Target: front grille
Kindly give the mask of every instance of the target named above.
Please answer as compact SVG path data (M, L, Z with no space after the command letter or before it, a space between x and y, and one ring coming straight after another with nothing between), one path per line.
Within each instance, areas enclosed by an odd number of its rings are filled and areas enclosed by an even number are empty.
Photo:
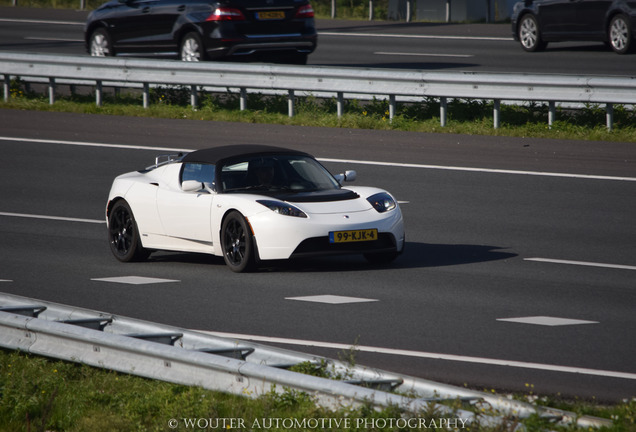
M352 254L379 252L385 252L396 251L397 247L395 237L390 233L379 233L377 241L369 241L346 243L330 243L329 236L312 238L304 240L296 249L292 255L292 257L323 255Z

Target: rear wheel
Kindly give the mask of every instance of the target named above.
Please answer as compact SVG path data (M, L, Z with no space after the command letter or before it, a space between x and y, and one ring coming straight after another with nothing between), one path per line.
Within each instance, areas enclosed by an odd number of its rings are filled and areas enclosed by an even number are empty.
M112 253L119 261L126 262L137 261L145 259L150 255L150 252L142 247L138 230L137 225L130 207L126 201L121 200L115 203L109 214L109 242Z
M609 44L614 51L619 54L624 54L629 52L632 48L632 36L628 17L622 14L617 15L611 20L608 32Z
M196 62L205 60L205 53L203 45L202 40L199 34L195 32L190 32L184 36L181 42L180 49L180 59L183 61L187 61Z
M108 56L114 56L114 51L112 45L111 39L109 33L103 28L97 28L91 35L89 41L89 52L91 56L103 57Z
M527 14L520 19L518 30L518 37L522 47L526 51L530 52L541 51L547 46L548 43L541 41L539 25L537 20L533 15Z
M221 229L221 245L224 258L226 264L233 272L243 272L253 269L255 260L254 255L254 250L251 231L245 218L238 211L232 211L224 220Z

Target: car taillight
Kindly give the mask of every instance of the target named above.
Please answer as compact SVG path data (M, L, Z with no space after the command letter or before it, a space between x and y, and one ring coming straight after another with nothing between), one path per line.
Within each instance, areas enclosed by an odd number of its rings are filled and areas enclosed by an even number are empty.
M238 21L245 20L243 13L238 9L232 8L220 7L215 10L205 21Z
M295 18L313 18L314 16L314 12L313 8L310 3L306 5L302 6L298 9L298 10L295 16Z

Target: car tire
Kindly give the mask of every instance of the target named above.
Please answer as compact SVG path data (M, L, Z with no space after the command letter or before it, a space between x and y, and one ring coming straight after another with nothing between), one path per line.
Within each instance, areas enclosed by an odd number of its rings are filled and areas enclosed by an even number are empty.
M547 43L541 40L539 25L535 15L527 14L520 19L518 27L518 37L522 47L525 51L532 52L540 51L544 50L547 45Z
M226 265L233 271L238 273L253 270L255 263L254 243L253 241L251 231L245 218L237 211L232 211L227 215L223 221L221 229L221 247Z
M182 39L180 45L179 56L182 61L188 61L195 62L202 61L206 59L205 50L203 45L202 40L199 34L195 32L188 32Z
M150 251L142 247L138 227L130 207L126 201L120 200L115 203L109 213L108 220L108 231L110 248L115 258L122 262L140 261L145 259L150 255Z
M613 17L608 28L608 34L609 44L613 51L619 54L625 54L631 51L633 46L632 39L632 34L630 26L630 22L627 16L622 14L620 14Z
M89 55L99 57L114 56L115 54L112 44L111 38L109 34L106 29L102 28L97 28L91 35L89 41Z

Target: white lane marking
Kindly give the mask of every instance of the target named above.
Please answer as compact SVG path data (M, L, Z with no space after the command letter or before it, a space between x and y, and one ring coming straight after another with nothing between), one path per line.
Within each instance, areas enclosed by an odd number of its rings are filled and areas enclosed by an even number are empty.
M0 282L12 282L12 280L8 280L0 279Z
M470 40L493 41L514 41L513 37L502 37L468 36L455 36L433 35L419 35L397 34L367 33L345 32L339 32L319 31L318 35L335 36L367 37L388 38L419 39L434 39L457 40Z
M636 373L632 373L584 368L516 361L477 357L445 354L365 346L323 342L283 338L260 336L198 330L198 331L220 337L272 343L306 346L345 350L353 349L358 351L411 357L453 361L511 367L523 368L555 372L572 373L613 378L636 380Z
M503 174L520 175L540 176L583 179L607 180L636 182L636 177L624 177L578 174L547 172L513 170L478 168L469 167L447 166L431 165L404 163L386 162L351 160L341 159L319 158L320 161L328 162L385 166L428 169L474 172Z
M557 317L543 316L531 316L527 317L505 318L496 319L498 321L518 323L548 326L564 326L573 325L594 324L598 324L598 321L589 321L585 320L561 318Z
M139 146L119 144L100 143L90 142L72 141L56 140L44 139L26 138L6 137L0 136L0 141L28 142L50 144L56 144L104 148L113 148L126 149L141 150L164 151L187 152L191 152L193 149L186 149L146 146Z
M25 19L18 19L0 18L0 22L22 23L39 24L47 24L66 25L70 25L83 26L86 24L82 22L65 21L47 20Z
M374 52L375 55L398 56L410 56L433 57L439 57L462 58L467 58L474 57L474 55L462 54L447 54L425 53L419 53L397 52Z
M0 212L0 216L17 217L26 218L41 219L61 221L80 222L85 223L106 224L105 220L98 220L88 219L74 218L53 216L30 214Z
M165 279L145 277L135 276L125 276L123 277L97 278L91 278L92 281L116 283L138 285L160 283L181 282L178 280Z
M576 261L568 260L552 259L542 258L526 258L523 260L527 261L542 262L546 263L561 264L582 266L595 267L615 269L636 270L636 266L623 265L603 263L591 262Z
M636 177L603 176L597 175L575 174L547 172L494 169L468 167L446 166L418 164L372 161L339 159L325 158L316 158L320 161L326 162L384 166L412 168L445 170L488 173L541 176L583 179L623 181L636 182ZM135 146L129 145L85 142L67 141L40 139L6 137L0 136L0 141L31 142L83 146L91 147L112 148L177 152L187 152L194 151L191 149L144 146Z
M331 304L346 304L350 303L373 302L377 302L377 299L373 299L352 297L333 295L316 295L312 296L292 297L285 297L286 300L292 300L310 302L324 303Z
M23 38L26 40L45 41L50 41L69 42L84 43L84 39L73 39L61 38L41 37L27 37Z

